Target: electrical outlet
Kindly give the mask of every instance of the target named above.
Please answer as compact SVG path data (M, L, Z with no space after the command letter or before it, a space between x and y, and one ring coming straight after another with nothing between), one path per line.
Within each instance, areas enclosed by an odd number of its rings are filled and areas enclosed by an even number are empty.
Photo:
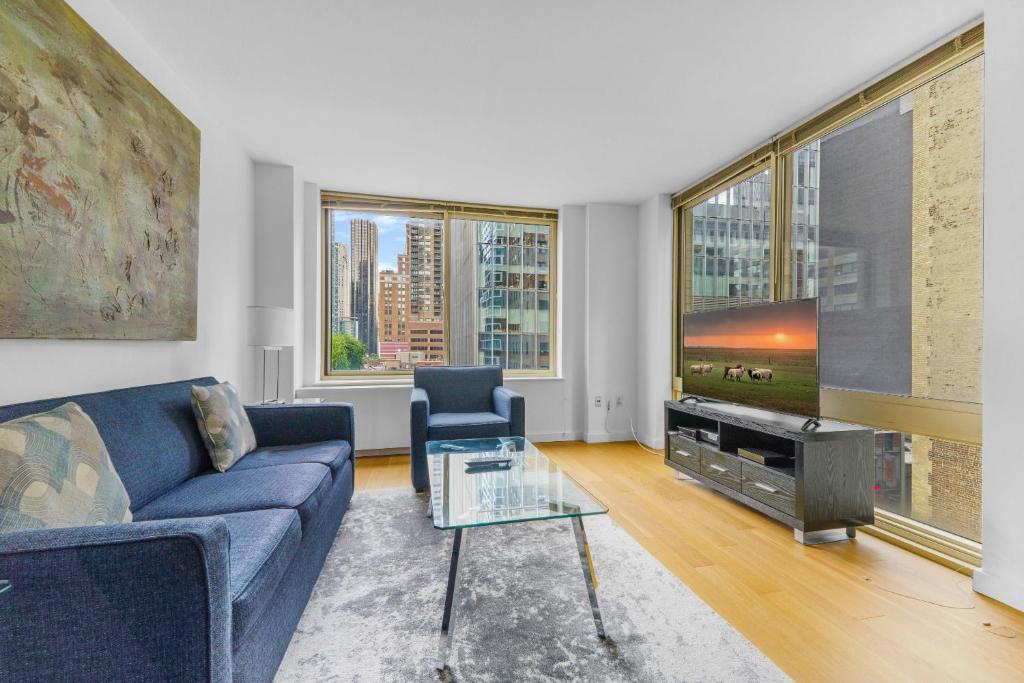
M620 408L623 404L623 397L620 395L616 397L616 406Z
M598 408L602 406L602 397L598 395L599 396L595 396L594 401L594 406Z

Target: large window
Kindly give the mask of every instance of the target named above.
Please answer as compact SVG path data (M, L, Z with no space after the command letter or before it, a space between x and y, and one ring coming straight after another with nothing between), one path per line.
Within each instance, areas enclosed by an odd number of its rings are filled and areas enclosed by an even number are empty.
M553 350L555 269L554 252L557 213L553 211L368 197L325 192L322 196L324 314L324 376L368 375L400 375L419 365L470 364L499 365L514 374L550 374L554 368Z
M692 262L692 291L691 310L706 310L771 300L770 272L771 170L765 169L724 188L689 208L685 215L691 239L688 252Z
M876 506L881 530L912 534L914 542L967 558L980 540L982 279L983 29L979 26L792 130L674 198L677 226L676 336L685 311L760 300L819 297L822 410L826 416L876 427ZM764 219L773 229L758 250L752 221L749 238L743 227L744 185L763 177L766 185ZM762 271L753 268L758 253ZM960 547L951 538L966 539Z

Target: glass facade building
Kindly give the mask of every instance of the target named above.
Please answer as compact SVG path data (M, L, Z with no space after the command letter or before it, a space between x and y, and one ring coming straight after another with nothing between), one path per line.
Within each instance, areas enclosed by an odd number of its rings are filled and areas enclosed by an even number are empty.
M706 310L769 301L771 297L770 266L771 176L767 169L722 191L693 207L692 212L692 310Z

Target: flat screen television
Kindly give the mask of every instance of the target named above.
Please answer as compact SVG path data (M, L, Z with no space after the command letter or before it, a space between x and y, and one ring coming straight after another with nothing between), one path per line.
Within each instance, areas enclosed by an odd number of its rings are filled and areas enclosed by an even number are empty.
M682 392L691 396L718 400L814 418L819 418L818 351L818 300L814 298L738 307L728 309L684 314L682 320Z

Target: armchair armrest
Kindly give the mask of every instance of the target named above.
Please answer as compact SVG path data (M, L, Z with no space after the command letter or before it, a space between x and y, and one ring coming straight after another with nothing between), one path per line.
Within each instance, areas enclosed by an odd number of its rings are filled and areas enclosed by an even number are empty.
M177 680L231 682L231 611L229 577L229 536L226 522L217 518L194 518L84 527L23 531L0 535L0 578L10 581L11 587L0 599L0 680Z
M252 425L258 446L280 446L331 440L347 440L355 453L354 414L353 405L346 403L322 403L320 404L295 404L246 405L245 409Z
M428 418L430 414L429 396L426 390L422 388L413 388L410 401L410 437L411 459L411 476L414 489L418 491L425 489L429 482L426 458L426 444L428 432Z
M522 395L500 385L493 390L493 400L495 412L499 415L509 420L510 426L510 435L525 437L525 400Z

